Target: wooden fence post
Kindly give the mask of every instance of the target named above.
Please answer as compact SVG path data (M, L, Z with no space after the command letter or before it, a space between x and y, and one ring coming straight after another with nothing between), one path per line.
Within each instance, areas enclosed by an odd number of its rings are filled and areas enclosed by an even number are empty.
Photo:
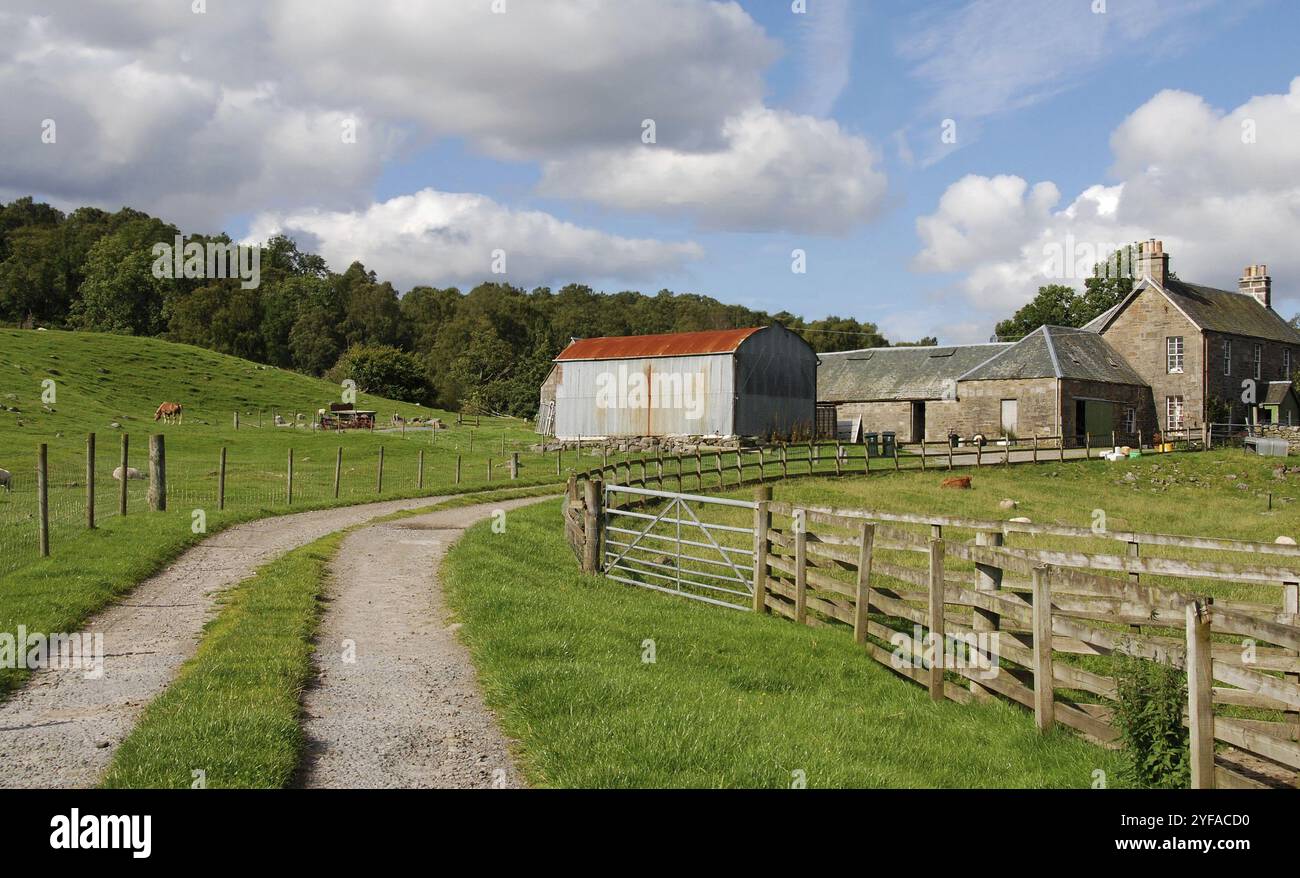
M951 437L950 437L947 443L947 468L950 472L953 468L953 445Z
M760 486L755 489L754 538L753 559L754 557L752 608L754 612L761 614L767 612L766 601L768 572L768 551L770 536L771 515L769 506L772 496L771 486Z
M236 410L233 414L233 426L235 430L239 430L239 412Z
M423 490L424 482L424 452L422 449L418 452L417 473L417 490Z
M39 538L39 552L41 557L48 557L50 553L49 525L48 490L48 445L42 442L38 447L37 474L38 516Z
M462 456L457 453L455 461L455 484L459 485L461 481ZM557 475L558 473L558 457L557 459Z
M1300 613L1300 583L1292 582L1283 582L1283 611L1287 613L1296 614ZM1292 734L1300 737L1300 713L1293 709L1288 709L1285 713L1284 719L1290 723ZM1293 684L1300 685L1300 675L1292 673L1284 675L1284 679Z
M1190 600L1186 605L1186 666L1188 681L1189 745L1191 765L1191 789L1211 789L1215 788L1213 687L1211 631L1208 597L1205 602Z
M1039 731L1045 733L1054 726L1054 673L1052 659L1052 628L1050 570L1045 564L1034 568L1032 576L1033 599L1032 616L1034 664L1033 670L1035 723Z
M294 462L293 453L293 449L289 447L287 457L286 485L287 489L287 505L292 505L293 501Z
M127 516L128 484L128 462L129 434L123 433L121 437L120 458L120 479L118 488L119 516Z
M377 494L381 494L383 490L383 477L385 450L384 446L380 446L378 454L377 475L376 490Z
M874 525L864 520L859 527L859 551L857 567L854 621L854 639L856 643L863 644L867 642L870 578L873 556L874 534Z
M981 592L996 592L1001 589L1003 577L1003 569L998 566L976 562L976 589ZM996 632L1000 627L1000 614L975 606L972 618L972 630L977 633ZM976 546L997 548L1003 546L1003 534L998 531L981 531L976 533ZM969 688L973 694L992 695L990 691L971 679Z
M166 511L167 501L165 447L165 437L161 434L154 434L149 437L149 475L150 483L148 491L148 501L150 509L154 511Z
M842 444L837 440L835 448L835 472L837 477L842 474Z
M584 532L585 536L583 562L583 572L596 575L601 569L601 558L600 554L602 521L601 508L603 497L603 483L598 479L586 479L583 484L584 490L584 509L585 521Z
M944 542L940 539L931 539L929 545L928 613L927 617L932 658L928 672L928 687L931 700L942 701L944 697L944 658L945 654L944 591ZM914 643L914 648L924 650L924 644Z
M1085 458L1091 461L1091 436L1090 432L1085 432Z
M493 476L493 472L492 459L488 456L486 463L487 481L491 483Z
M218 510L224 510L225 504L226 473L227 467L227 448L223 445L220 450L218 476L218 492L217 496Z
M806 511L801 509L793 509L793 515L795 550L795 590L794 621L798 624L805 624L807 619L807 520Z
M96 528L95 515L95 469L96 447L96 434L90 431L87 435L86 444L86 497L87 501L86 512L88 529Z
M518 478L519 460L518 452L511 452L509 463L510 480L515 480Z

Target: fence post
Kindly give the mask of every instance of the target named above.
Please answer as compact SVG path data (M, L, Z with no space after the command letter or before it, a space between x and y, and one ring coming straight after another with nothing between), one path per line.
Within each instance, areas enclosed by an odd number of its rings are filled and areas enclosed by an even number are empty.
M488 457L486 463L487 481L491 483L493 475L492 459Z
M121 437L120 460L120 477L118 489L119 497L119 516L127 516L128 483L128 462L129 434L123 433Z
M976 465L977 469L980 468L982 460L982 452L983 442L975 442L976 450Z
M287 488L287 505L292 505L293 499L293 477L294 473L293 458L293 449L289 447L287 458L286 484Z
M926 443L924 439L921 440L920 455L921 471L926 472Z
M1035 432L1033 439L1033 447L1032 460L1036 465L1039 461L1038 454L1038 437Z
M1210 598L1203 601L1191 600L1186 604L1186 666L1188 681L1189 744L1191 765L1191 789L1211 789L1215 788L1214 763L1214 731L1212 655L1209 607Z
M835 471L838 478L842 473L841 467L842 465L842 444L837 440L835 448Z
M233 426L235 430L239 430L239 414L236 410L233 414Z
M1085 458L1091 461L1091 436L1090 432L1085 432Z
M807 618L807 522L806 511L801 509L793 509L793 515L795 550L795 589L794 622L805 625Z
M1003 570L1000 566L976 562L976 589L981 592L995 592L1001 589L1003 577ZM975 633L996 632L1000 627L1000 614L977 607L973 608L972 629ZM996 548L1003 546L1003 533L998 531L981 531L976 533L976 546ZM989 691L972 679L970 686L971 693L991 695Z
M947 441L947 468L949 472L953 469L953 445L951 437Z
M598 479L588 479L583 482L584 492L584 511L585 517L584 530L585 538L584 545L583 572L590 574L598 574L601 568L600 548L601 540L601 502L603 498L603 483Z
M519 463L518 456L518 452L511 452L509 463L510 480L516 480L518 477L518 469Z
M95 469L96 447L96 434L90 431L87 435L86 444L86 453L87 525L88 529L94 529L96 525L95 520Z
M869 595L874 539L874 524L865 521L860 524L859 539L859 552L857 568L854 622L854 641L859 644L866 644L868 628Z
M48 451L47 444L41 443L38 447L37 472L38 513L39 533L39 550L41 558L50 556L48 493Z
M1052 629L1050 571L1045 564L1034 568L1032 576L1033 598L1032 615L1034 666L1033 670L1035 723L1040 732L1047 732L1054 726L1054 673L1052 661Z
M458 454L457 453L455 461L455 484L459 485L461 481L462 455ZM557 475L558 473L558 456L557 458Z
M383 476L385 451L384 446L380 446L378 454L376 493L382 493L383 487Z
M226 473L227 465L227 448L223 445L220 450L218 476L218 510L224 510L225 502Z
M754 612L761 614L767 612L766 597L767 592L769 531L771 523L770 503L772 496L771 486L760 486L755 489L754 538L753 601L752 608Z
M147 496L150 509L154 511L166 511L167 505L165 448L165 437L161 434L154 434L149 437L149 475L150 483Z
M931 700L942 701L944 697L944 657L945 653L944 630L944 544L942 540L932 538L930 542L928 592L928 612L927 617L931 650L931 660L928 672L928 687ZM914 649L924 650L923 644L914 643Z
M1294 614L1300 613L1300 583L1294 582L1283 582L1283 612ZM1291 731L1293 735L1300 733L1300 713L1292 709L1286 711L1284 718L1292 727ZM1293 684L1300 684L1300 675L1294 674L1284 674L1284 679Z

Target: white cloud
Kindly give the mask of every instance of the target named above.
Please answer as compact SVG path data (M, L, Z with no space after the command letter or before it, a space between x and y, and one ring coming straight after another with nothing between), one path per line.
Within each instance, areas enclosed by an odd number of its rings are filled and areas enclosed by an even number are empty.
M1042 283L1063 282L1082 288L1082 279L1044 271L1052 246L1069 247L1086 263L1090 247L1101 257L1107 245L1161 237L1175 271L1183 279L1231 290L1245 264L1267 262L1274 279L1275 307L1284 314L1300 307L1300 248L1295 247L1295 232L1300 223L1300 83L1297 76L1286 93L1254 97L1229 112L1214 109L1198 95L1165 90L1144 103L1117 128L1111 139L1117 184L1089 186L1064 207L1057 210L1059 195L1051 182L1031 187L1019 177L966 177L949 186L934 213L918 218L917 229L924 245L913 264L920 270L965 272L960 285L976 307L1002 316L1027 301ZM1254 142L1243 142L1243 122L1253 122Z
M674 243L621 237L574 225L540 211L513 210L483 196L424 189L412 195L393 198L360 211L334 212L316 210L261 214L253 220L248 241L263 241L278 233L289 234L326 258L339 271L357 259L402 289L418 284L468 286L491 278L524 286L581 279L612 278L633 280L675 272L702 256L702 249L692 242ZM492 271L496 250L504 250L506 274L494 278Z
M844 133L836 122L762 108L754 108L728 120L722 129L726 146L712 152L687 152L656 144L598 151L546 163L540 189L545 194L582 198L617 209L693 217L704 227L754 231L788 231L818 234L838 234L877 215L888 187L875 150L866 140Z

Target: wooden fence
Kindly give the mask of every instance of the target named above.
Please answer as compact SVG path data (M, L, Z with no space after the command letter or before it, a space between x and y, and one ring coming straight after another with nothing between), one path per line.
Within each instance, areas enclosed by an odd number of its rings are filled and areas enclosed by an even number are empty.
M798 505L772 500L770 484L758 487L753 523L754 607L806 625L847 625L869 656L940 697L962 702L998 696L1032 709L1040 730L1060 723L1106 745L1118 738L1113 720L1118 684L1112 668L1118 655L1161 663L1187 673L1193 787L1300 786L1300 547L1199 537ZM784 454L775 473L756 455L739 459L729 480L719 459L708 453L599 469L571 477L564 507L565 535L586 572L601 571L602 481L688 485L698 490L828 471L813 452L797 464Z

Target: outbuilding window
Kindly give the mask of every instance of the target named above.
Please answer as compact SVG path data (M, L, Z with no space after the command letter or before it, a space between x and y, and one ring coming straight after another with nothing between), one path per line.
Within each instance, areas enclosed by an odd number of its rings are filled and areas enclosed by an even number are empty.
M1167 371L1172 374L1177 373L1181 374L1184 370L1184 337L1167 337L1166 341L1167 353Z
M1281 378L1285 380L1292 380L1292 360L1291 351L1289 348L1283 350Z
M1137 428L1136 423L1136 409L1132 407L1125 407L1123 411L1123 432L1128 435L1132 435L1136 433Z
M1259 381L1262 376L1262 344L1254 344L1253 355L1254 378Z
M1224 341L1223 366L1223 376L1231 376L1232 341L1229 339Z

